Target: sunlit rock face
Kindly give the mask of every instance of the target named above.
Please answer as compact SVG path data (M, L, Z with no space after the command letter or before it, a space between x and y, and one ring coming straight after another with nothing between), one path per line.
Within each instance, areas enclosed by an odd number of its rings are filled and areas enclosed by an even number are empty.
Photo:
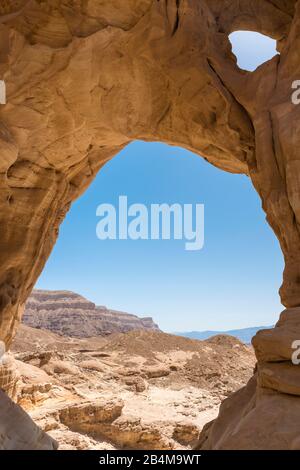
M104 306L97 306L92 302L73 292L65 291L54 291L34 290L27 301L23 317L23 323L31 327L49 330L59 335L78 338L86 338L100 336L106 336L113 333L123 333L134 330L155 330L159 331L159 327L153 321L151 317L140 318L134 315L109 309Z
M290 309L300 306L300 206L299 202L300 168L298 153L300 134L300 106L291 103L292 83L300 78L300 4L293 0L202 0L134 0L74 1L70 0L26 1L2 1L0 5L0 78L5 80L7 88L7 104L0 107L1 187L0 212L0 338L9 346L23 311L24 305L46 261L57 238L59 226L71 204L88 186L100 168L121 149L133 140L160 141L184 147L204 157L215 166L227 171L248 174L260 196L269 223L278 237L285 259L284 281L281 290L282 303ZM227 36L238 29L257 31L276 39L280 54L251 73L239 70Z

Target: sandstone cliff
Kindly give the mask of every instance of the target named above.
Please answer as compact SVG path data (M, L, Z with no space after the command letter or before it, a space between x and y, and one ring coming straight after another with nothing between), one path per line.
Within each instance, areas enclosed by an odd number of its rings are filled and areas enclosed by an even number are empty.
M22 322L29 326L49 330L57 334L72 337L78 337L85 338L133 330L158 330L159 328L150 317L140 318L134 315L126 313L108 309L102 306L97 306L83 297L75 293L67 291L54 291L34 290L26 304Z

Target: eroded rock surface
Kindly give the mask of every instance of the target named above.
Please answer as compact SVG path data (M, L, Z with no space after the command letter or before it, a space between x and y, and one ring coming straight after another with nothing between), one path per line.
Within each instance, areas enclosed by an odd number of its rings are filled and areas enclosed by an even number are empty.
M7 394L0 390L0 450L50 450L55 449L59 446L54 439L53 439L40 429L24 411L21 407L16 404L9 398Z

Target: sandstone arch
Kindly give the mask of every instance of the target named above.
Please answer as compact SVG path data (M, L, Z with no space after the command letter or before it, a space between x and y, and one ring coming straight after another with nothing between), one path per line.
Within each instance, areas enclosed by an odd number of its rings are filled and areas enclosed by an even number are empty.
M258 335L255 344L260 363L278 360L278 343L282 344L280 359L290 362L290 339L297 336L298 321L296 314L300 305L300 211L299 207L300 161L297 154L300 108L291 103L291 87L294 80L300 79L299 36L300 4L295 0L151 0L85 0L11 1L1 0L0 5L0 78L7 82L7 105L0 107L1 184L0 217L0 338L9 346L26 300L57 238L59 225L73 200L83 192L104 163L134 139L165 142L192 150L223 170L249 175L262 200L267 219L279 239L286 262L281 296L283 304L292 310L285 312L280 325L268 338ZM276 39L281 54L251 73L238 70L227 35L238 28L257 31ZM212 432L205 445L217 446ZM285 392L273 383L264 386ZM280 335L286 328L291 333L287 341L285 334ZM277 369L274 376L281 377Z

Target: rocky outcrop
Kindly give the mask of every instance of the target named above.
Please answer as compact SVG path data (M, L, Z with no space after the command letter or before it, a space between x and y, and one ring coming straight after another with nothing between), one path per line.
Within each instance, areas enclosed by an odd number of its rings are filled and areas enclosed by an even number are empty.
M97 306L83 297L75 293L66 291L50 291L34 290L26 304L23 319L23 323L31 327L49 330L57 334L72 337L84 338L93 337L101 335L105 336L114 333L126 332L132 330L140 330L144 329L155 330L159 329L150 317L142 318L127 313L110 310L105 307Z
M0 450L49 450L56 449L58 446L55 440L50 437L36 425L20 406L16 405L4 392L0 390Z
M20 392L19 387L20 380L24 372L24 367L18 367L19 365L14 359L13 354L5 353L0 360L0 450L52 450L58 447L57 443L41 430L30 418L21 407L16 404L13 400L17 400ZM32 373L29 380L31 388L35 379L37 383L41 383L41 378L34 377ZM27 365L22 363L23 366L28 369Z
M18 373L16 365L14 360L11 354L6 353L1 357L0 362L0 389L6 393L10 398L14 399L16 396L16 386L18 378Z
M151 0L55 1L0 1L0 74L7 84L7 104L0 108L1 191L0 208L0 266L0 338L9 348L23 312L24 305L57 239L59 226L73 201L87 188L100 168L119 151L134 140L159 141L187 148L223 170L248 175L259 195L268 221L279 240L285 262L281 299L286 308L298 308L300 304L300 233L299 176L300 106L291 102L292 83L300 78L300 3L294 0ZM279 54L252 73L240 70L232 54L228 34L236 29L251 30L266 34L276 40ZM268 343L275 348L279 341L275 332L274 340ZM289 398L282 394L282 404Z

